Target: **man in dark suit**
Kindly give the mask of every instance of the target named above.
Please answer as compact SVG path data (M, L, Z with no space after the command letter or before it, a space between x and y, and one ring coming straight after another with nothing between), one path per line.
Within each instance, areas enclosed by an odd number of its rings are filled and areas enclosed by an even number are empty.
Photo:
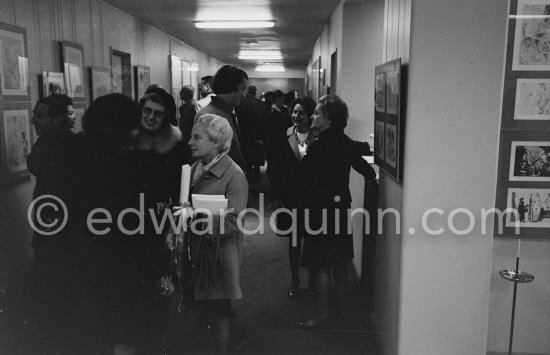
M241 137L241 147L247 166L246 174L249 179L254 179L259 180L261 176L260 171L260 166L264 165L263 142L261 128L261 122L263 110L263 104L256 96L257 90L255 86L249 86L247 90L247 95L242 99L237 111L239 120L239 125Z

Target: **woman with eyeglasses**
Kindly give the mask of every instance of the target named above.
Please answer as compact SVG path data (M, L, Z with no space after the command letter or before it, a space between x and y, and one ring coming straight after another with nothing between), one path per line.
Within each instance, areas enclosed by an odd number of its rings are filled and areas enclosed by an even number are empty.
M168 307L168 298L161 294L162 289L155 287L164 276L170 276L171 256L166 248L162 232L155 229L155 225L159 225L166 208L178 203L181 172L181 166L191 162L188 146L183 141L180 129L170 123L171 117L175 117L176 108L172 97L162 89L153 93L147 94L139 100L140 110L140 120L138 125L131 133L133 140L133 153L138 173L138 181L139 191L143 196L145 212L144 235L142 236L143 254L142 282L150 288L153 305L153 318L150 325L152 332L157 332L154 336L162 336L167 323ZM152 216L150 211L154 212Z

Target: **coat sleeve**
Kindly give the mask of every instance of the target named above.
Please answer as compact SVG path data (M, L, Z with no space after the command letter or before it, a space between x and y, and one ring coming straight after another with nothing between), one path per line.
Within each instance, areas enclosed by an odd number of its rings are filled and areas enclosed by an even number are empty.
M228 211L225 215L223 236L227 237L242 233L239 229L239 223L237 223L238 216L246 207L248 199L248 184L242 171L236 170L231 176L228 184L226 188L225 195L228 201ZM240 224L243 224L242 219Z

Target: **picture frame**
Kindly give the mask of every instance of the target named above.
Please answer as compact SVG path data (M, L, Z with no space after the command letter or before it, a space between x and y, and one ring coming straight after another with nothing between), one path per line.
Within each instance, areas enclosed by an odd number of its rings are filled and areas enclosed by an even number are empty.
M134 65L135 88L135 94L136 100L138 100L145 95L145 91L150 84L150 67L142 65Z
M514 120L545 120L550 121L550 79L526 78L517 79L515 98L514 115Z
M131 56L129 53L114 49L115 48L111 47L111 71L112 93L120 93L133 99L133 93L134 93L132 81L132 73Z
M66 94L65 80L63 72L52 72L42 71L42 97L46 97L54 93Z
M27 165L26 159L31 150L32 135L31 134L31 103L3 103L1 111L0 135L2 154L2 171L3 181L9 183L30 175Z
M504 213L505 221L495 218L495 231L502 236L538 238L550 236L550 219L550 199L548 199L550 175L550 136L549 132L531 131L517 131L513 132L505 131L501 133L499 157L499 170L497 186L496 207L498 211L513 210L519 214L515 218L511 212ZM519 207L520 198L523 198L522 208ZM525 212L531 213L526 217Z
M5 101L26 101L30 100L29 76L27 42L26 32L25 28L11 25L4 23L0 23L0 94Z
M513 53L512 70L517 71L550 71L550 19L543 17L550 15L550 0L518 0L516 9L516 19L513 46Z
M375 120L374 131L374 161L382 170L398 182L402 180L402 166L403 146L402 142L403 136L403 128L404 96L402 92L402 77L403 73L401 63L401 58L397 59L375 66L375 75L374 116Z
M60 42L61 48L61 58L65 80L66 94L74 100L72 101L86 101L85 89L84 64L84 54L83 47L81 44L65 41Z
M321 56L319 56L317 60L312 63L312 98L316 101L320 98L321 86Z
M90 80L91 86L90 90L92 97L92 101L102 96L112 93L111 69L97 66L93 66L89 68L90 76Z

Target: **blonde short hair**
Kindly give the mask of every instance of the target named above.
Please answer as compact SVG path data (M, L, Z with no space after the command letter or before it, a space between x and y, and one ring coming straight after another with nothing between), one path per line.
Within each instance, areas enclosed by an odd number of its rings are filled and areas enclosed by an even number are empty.
M200 126L204 128L210 140L215 143L219 144L220 148L219 153L229 152L231 146L231 142L233 137L233 132L231 126L226 118L218 115L212 114L205 114L200 116L194 126Z

